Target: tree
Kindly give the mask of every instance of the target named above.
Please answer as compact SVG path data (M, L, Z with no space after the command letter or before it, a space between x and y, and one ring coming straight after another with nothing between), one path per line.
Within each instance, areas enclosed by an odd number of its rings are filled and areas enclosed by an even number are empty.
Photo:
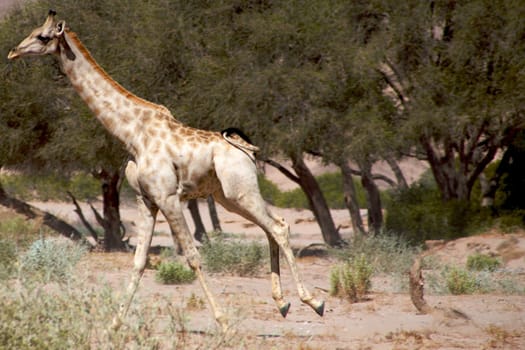
M420 151L428 161L444 200L457 200L468 201L474 184L487 165L494 160L498 150L506 147L523 127L523 99L515 91L523 91L524 44L522 39L525 32L525 27L521 20L524 9L512 2L473 0L460 3L455 1L407 2L387 2L389 17L389 34L384 42L385 55L383 73L395 94L402 111L399 121L403 124L404 136L418 142Z

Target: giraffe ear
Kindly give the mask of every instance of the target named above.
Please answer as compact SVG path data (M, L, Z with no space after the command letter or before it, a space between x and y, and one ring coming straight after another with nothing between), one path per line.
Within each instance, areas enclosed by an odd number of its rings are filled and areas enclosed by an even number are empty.
M63 34L66 27L66 25L65 21L61 20L56 25L55 32L55 36L59 37L60 36Z

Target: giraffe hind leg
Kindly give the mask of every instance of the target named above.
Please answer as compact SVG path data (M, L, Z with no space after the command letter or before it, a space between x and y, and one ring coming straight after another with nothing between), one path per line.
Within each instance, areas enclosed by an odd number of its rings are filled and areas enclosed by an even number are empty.
M289 226L286 221L268 210L266 204L258 192L251 192L253 196L236 196L235 199L229 199L222 193L215 194L215 199L229 211L235 212L260 226L267 234L270 246L270 250L272 274L272 295L282 315L286 317L290 304L283 301L280 279L279 254L279 249L283 252L292 273L301 301L307 304L318 314L322 316L324 312L324 301L319 301L313 298L309 292L304 286L299 274L294 256L289 244Z

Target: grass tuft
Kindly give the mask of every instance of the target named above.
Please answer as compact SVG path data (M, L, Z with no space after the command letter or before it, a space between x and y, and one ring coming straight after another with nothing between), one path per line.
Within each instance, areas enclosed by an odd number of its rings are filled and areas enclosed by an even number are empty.
M265 254L262 245L256 242L245 243L234 241L227 241L222 239L218 239L207 243L202 247L201 251L205 265L208 271L215 273L227 273L242 276L253 276L257 274L265 261Z
M373 272L373 268L369 263L364 254L363 254L346 262L338 264L331 269L330 278L330 294L333 296L337 296L345 298L353 302L357 302L364 299L371 286L371 277Z
M194 272L180 263L175 261L163 261L158 265L155 277L158 282L164 284L188 284L192 282L197 278Z
M467 261L467 269L473 271L494 271L501 266L501 262L498 258L484 254L477 253L472 255L468 256Z

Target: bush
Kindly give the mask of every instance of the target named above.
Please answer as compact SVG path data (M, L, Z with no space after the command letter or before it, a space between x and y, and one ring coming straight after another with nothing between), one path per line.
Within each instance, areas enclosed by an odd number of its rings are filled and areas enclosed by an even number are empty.
M463 269L455 267L451 267L446 273L446 281L447 287L450 293L455 295L466 294L471 294L477 291L479 286L477 282L476 277L467 271Z
M285 208L301 208L308 209L309 205L308 201L303 191L299 188L289 191L281 192L277 186L263 176L259 176L259 185L263 198L272 205ZM323 193L329 207L333 209L345 209L344 197L342 189L342 176L340 172L334 173L328 173L321 175L316 178ZM366 196L365 191L359 181L354 180L359 206L366 209ZM381 191L381 198L383 203L390 201L390 194L386 191Z
M410 245L408 241L396 235L379 234L374 236L370 235L365 236L359 235L352 238L347 247L332 251L343 260L349 260L354 259L364 254L367 258L376 273L395 273L406 274L412 264L414 257L418 252L418 249Z
M370 279L373 272L373 268L368 262L364 254L363 255L333 267L330 273L330 294L334 296L338 296L346 298L352 302L356 302L362 300L369 290L371 286L371 281Z
M260 175L258 176L258 180L260 191L262 196L269 204L276 205L281 194L282 193L276 185L265 177L266 176Z
M494 271L501 266L501 262L498 258L483 254L476 253L472 255L468 256L466 265L468 270L481 271Z
M418 244L430 239L452 239L464 236L478 229L486 220L486 213L474 207L469 202L457 201L442 202L441 195L435 184L429 181L413 184L409 189L392 194L392 200L386 206L385 230L401 234L414 244Z
M158 265L155 277L158 282L164 284L185 284L193 282L196 278L195 273L190 269L178 262L170 261L163 261Z
M251 276L257 274L259 268L263 265L265 256L263 248L260 244L253 242L247 244L239 242L230 242L221 239L207 243L202 247L201 251L207 270L216 273L223 272L236 274L240 276Z
M44 282L51 281L62 282L66 281L70 278L75 266L85 253L86 249L79 245L63 239L39 239L33 243L25 254L21 259L21 270L24 277L41 278Z
M158 349L162 347L158 334L164 334L174 348L182 348L176 329L177 325L169 323L161 330L151 326L158 320L159 312L169 316L169 308L157 301L139 305L133 304L128 314L129 322L117 332L108 332L108 327L117 311L119 299L115 293L106 286L97 285L90 287L78 280L73 279L70 284L55 288L37 283L26 283L22 280L18 283L0 283L0 348L22 350L41 349Z

